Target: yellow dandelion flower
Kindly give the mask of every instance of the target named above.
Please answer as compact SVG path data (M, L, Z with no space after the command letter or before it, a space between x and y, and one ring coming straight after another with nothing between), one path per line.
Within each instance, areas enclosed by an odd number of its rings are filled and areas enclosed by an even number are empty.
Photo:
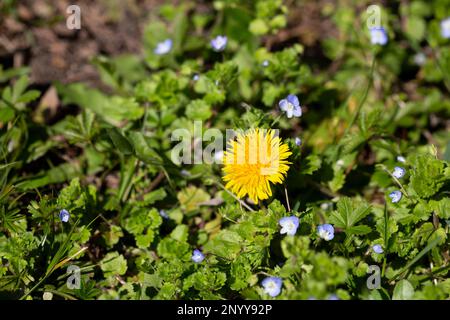
M225 187L241 198L247 195L250 199L256 203L260 200L266 199L272 195L272 192L270 183L282 183L291 163L285 160L292 154L286 144L282 143L280 138L276 136L274 130L267 130L256 128L243 133L237 134L236 139L230 142L224 155L223 160L224 167L223 168L224 175L223 179L226 183Z

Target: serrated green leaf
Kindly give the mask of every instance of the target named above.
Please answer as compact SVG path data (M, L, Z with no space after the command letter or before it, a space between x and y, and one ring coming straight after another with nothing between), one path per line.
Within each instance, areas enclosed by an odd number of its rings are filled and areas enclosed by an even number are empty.
M352 198L344 197L339 200L337 204L337 210L332 213L329 219L329 221L337 227L345 229L349 229L355 225L370 213L370 209L371 207L363 203L358 205L354 204ZM366 226L362 226L359 228L355 228L350 233L355 233L363 232L367 231Z

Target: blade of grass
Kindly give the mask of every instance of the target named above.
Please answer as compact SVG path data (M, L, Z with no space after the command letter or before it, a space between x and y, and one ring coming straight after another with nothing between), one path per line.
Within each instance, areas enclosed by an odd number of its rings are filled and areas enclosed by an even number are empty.
M429 251L435 247L435 246L443 239L439 236L431 242L413 258L407 265L394 275L392 279L390 280L395 280L402 274L406 271L408 270L421 258Z
M389 246L388 248L389 240L389 231L388 233L389 227L389 216L387 208L387 203L385 203L384 208L384 231L383 229L384 236L383 234L384 242L384 247L386 252L384 256L381 276L383 277L384 275L387 262L387 254L389 251Z
M75 229L79 222L79 220L77 220L72 227L72 228L64 242L59 248L58 250L53 257L47 268L47 270L43 277L39 280L37 284L31 288L28 292L23 295L19 300L23 300L38 288L51 274L55 269L55 267L61 259L64 254L68 251L69 247L69 243L72 235Z

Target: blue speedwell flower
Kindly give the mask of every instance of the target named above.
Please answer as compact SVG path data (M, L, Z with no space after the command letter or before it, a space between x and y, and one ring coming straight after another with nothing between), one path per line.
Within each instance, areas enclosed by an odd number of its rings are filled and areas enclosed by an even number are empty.
M440 25L441 27L441 34L443 38L449 39L450 37L450 17L446 18L447 19L442 20Z
M59 216L59 217L61 221L66 223L66 221L67 223L70 217L70 213L66 210L64 209L60 211Z
M334 227L330 224L323 224L318 226L317 230L319 237L327 241L329 241L333 239L334 237Z
M380 254L384 252L382 246L380 244L376 244L372 246L373 251L378 254Z
M172 45L173 43L171 39L166 39L165 41L159 42L154 50L154 53L157 55L164 55L170 52L172 48Z
M221 52L221 51L225 50L227 43L228 40L226 36L219 35L212 39L210 43L213 50L217 52Z
M288 118L292 118L292 116L299 117L302 115L302 110L298 99L296 95L291 94L286 97L286 98L279 101L279 106L282 111L286 112L286 114Z
M398 162L400 162L405 163L406 161L406 160L403 156L399 155L401 156L397 156L397 158L396 158Z
M335 294L331 294L328 298L327 300L340 300L338 296Z
M405 169L401 167L396 166L394 169L393 173L392 174L394 177L398 179L403 177L405 174Z
M287 217L284 217L279 220L279 225L282 227L280 231L280 234L286 234L291 236L295 235L296 232L299 225L299 218L295 216L291 216Z
M299 146L303 143L302 142L301 138L297 137L295 139L295 143L298 147Z
M197 249L196 248L193 252L192 256L191 258L193 262L197 263L201 263L205 258L204 254L201 251Z
M282 283L282 279L278 277L266 277L261 283L264 289L265 293L269 294L271 297L275 297L279 295L281 291Z
M426 60L427 59L425 54L421 52L418 52L420 53L415 54L413 58L415 64L419 66L421 66L425 64Z
M268 60L264 60L262 63L263 68L264 67L267 67L269 65L269 61Z
M389 196L391 199L392 203L397 203L401 200L402 196L402 195L401 191L397 190L396 191L392 191L389 195Z
M169 217L167 213L166 214L165 210L161 209L159 212L159 214L162 218L167 219L169 219Z
M193 81L198 81L200 77L199 74L194 74L192 78Z
M388 37L386 32L384 28L382 27L375 27L370 29L371 43L375 45L376 44L383 45L387 44L388 40Z
M187 177L191 176L190 172L187 170L184 169L180 171L180 174L183 176Z

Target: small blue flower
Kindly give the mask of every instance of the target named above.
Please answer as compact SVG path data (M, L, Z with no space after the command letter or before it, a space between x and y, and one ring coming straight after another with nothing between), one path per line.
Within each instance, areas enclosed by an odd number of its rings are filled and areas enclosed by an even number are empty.
M157 55L164 55L170 52L172 48L172 45L173 43L171 39L166 39L165 41L159 42L154 50L154 53Z
M205 258L204 254L201 251L197 249L196 248L193 252L192 256L191 258L193 262L197 263L201 263Z
M264 288L265 293L269 294L271 297L275 297L279 295L281 291L282 283L282 279L278 277L266 277L261 283Z
M68 222L68 221L70 217L70 213L66 210L64 209L60 211L59 216L60 220L65 223Z
M441 34L443 38L449 39L450 37L450 17L447 18L441 21L440 25L441 27Z
M323 224L318 226L317 230L319 237L327 241L329 241L333 239L334 237L334 227L330 224Z
M400 162L405 163L406 161L406 159L402 156L397 156L397 158L396 158L398 162Z
M384 252L384 251L381 245L377 244L376 244L372 246L373 251L378 254L380 254Z
M415 54L413 58L416 65L421 66L425 64L427 58L425 54L421 52L418 52L420 53Z
M401 167L396 166L394 169L393 173L392 174L395 178L399 179L403 177L405 174L405 169Z
M159 212L159 214L162 218L167 219L169 219L169 217L167 213L166 214L165 210L161 209Z
M384 28L382 27L375 27L370 29L371 43L375 45L376 44L383 45L387 44L388 40L388 37L386 32Z
M303 143L302 142L301 138L297 137L295 139L295 143L298 147L299 146Z
M299 218L295 216L291 216L287 217L284 217L279 220L279 225L282 227L280 231L280 234L286 234L291 236L295 235L296 232L299 225Z
M286 114L288 118L292 118L292 116L299 117L302 115L302 110L298 99L296 95L291 94L286 97L286 98L279 101L279 106L282 111L286 112Z
M340 300L338 296L335 294L331 294L328 298L328 300Z
M228 40L226 36L219 35L212 39L210 43L214 51L219 52L223 51L226 47L227 43Z
M402 193L398 190L394 191L392 191L389 195L389 196L391 199L392 203L397 203L401 200L402 196Z
M200 77L199 74L194 74L193 78L191 79L194 81L198 81Z
M269 65L269 61L268 60L264 60L262 63L263 68L264 67L267 67Z
M182 176L187 177L191 176L191 174L188 170L182 169L180 172L180 173Z

